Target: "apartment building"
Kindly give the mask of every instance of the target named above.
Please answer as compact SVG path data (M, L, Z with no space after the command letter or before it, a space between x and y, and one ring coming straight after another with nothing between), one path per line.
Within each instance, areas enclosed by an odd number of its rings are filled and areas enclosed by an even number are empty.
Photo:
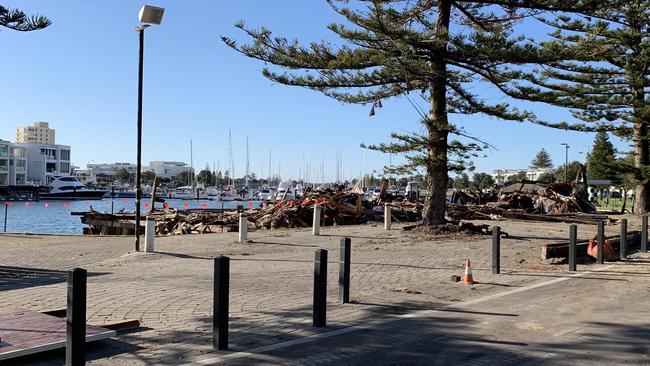
M25 185L27 181L27 174L26 169L27 163L24 148L18 146L8 141L0 140L0 186L5 185Z
M71 165L70 161L71 149L69 145L41 144L16 143L14 147L22 148L26 159L27 182L37 185L48 185L55 176L66 176L70 175L71 169Z
M16 133L16 143L43 144L55 144L55 130L49 127L49 123L40 121L35 123L31 126L22 126L17 128Z

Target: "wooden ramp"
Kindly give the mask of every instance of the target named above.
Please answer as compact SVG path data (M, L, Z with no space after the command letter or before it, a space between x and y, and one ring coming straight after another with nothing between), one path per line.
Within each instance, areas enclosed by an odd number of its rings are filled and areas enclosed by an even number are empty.
M66 319L43 314L35 311L19 308L1 308L0 313L0 361L65 347L66 339ZM86 325L86 342L94 341L109 338L116 335L115 331L99 327Z

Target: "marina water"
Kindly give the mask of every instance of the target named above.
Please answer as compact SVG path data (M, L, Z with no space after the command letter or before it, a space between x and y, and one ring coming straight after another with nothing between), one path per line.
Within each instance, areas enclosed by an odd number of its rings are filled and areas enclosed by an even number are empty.
M80 216L72 216L71 212L80 212L93 210L103 212L118 212L122 210L126 212L134 212L135 208L134 199L109 199L82 201L19 201L9 202L7 209L7 233L65 234L70 235L83 235L83 226ZM260 207L260 201L230 201L166 199L169 208L186 209L200 209L204 208L211 209L235 209L238 205L242 205L246 208L253 207ZM5 219L5 202L0 201L0 234L3 230ZM141 204L142 213L149 212L150 199L142 199ZM156 203L156 208L162 207L163 203Z

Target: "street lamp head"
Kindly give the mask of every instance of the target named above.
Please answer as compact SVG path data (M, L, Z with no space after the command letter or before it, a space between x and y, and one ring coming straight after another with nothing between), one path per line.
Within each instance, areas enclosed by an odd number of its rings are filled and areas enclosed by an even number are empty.
M139 21L146 24L157 25L161 24L164 12L164 8L146 5L145 5L140 9L139 16Z

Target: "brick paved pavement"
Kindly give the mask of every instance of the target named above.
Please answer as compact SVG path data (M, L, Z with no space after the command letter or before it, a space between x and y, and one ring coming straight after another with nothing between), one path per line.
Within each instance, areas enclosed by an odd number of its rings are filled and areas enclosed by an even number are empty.
M65 306L66 293L64 270L80 265L88 270L88 319L93 324L128 318L139 318L144 329L94 344L89 353L90 364L107 365L177 364L206 357L211 354L212 258L221 254L231 256L231 350L241 351L386 317L424 307L461 301L538 281L538 271L554 272L565 271L565 266L549 265L539 260L541 243L566 237L568 225L559 224L502 222L501 227L515 238L503 241L503 276L493 276L490 272L490 237L435 238L399 231L384 232L381 227L368 225L332 228L323 228L321 237L312 237L309 230L281 230L250 233L251 243L243 244L235 243L236 233L157 238L156 254L131 253L132 238L112 237L101 238L0 236L0 306L11 305L40 310ZM313 252L318 247L330 248L328 282L328 329L311 328L311 311ZM352 304L337 305L338 248L341 235L352 237ZM461 274L463 258L471 258L477 285L466 286L448 281L451 274ZM51 352L43 357L21 360L22 364L58 365L63 363L62 352ZM2 276L7 267L38 268L32 276ZM582 235L589 236L596 228L585 226Z

